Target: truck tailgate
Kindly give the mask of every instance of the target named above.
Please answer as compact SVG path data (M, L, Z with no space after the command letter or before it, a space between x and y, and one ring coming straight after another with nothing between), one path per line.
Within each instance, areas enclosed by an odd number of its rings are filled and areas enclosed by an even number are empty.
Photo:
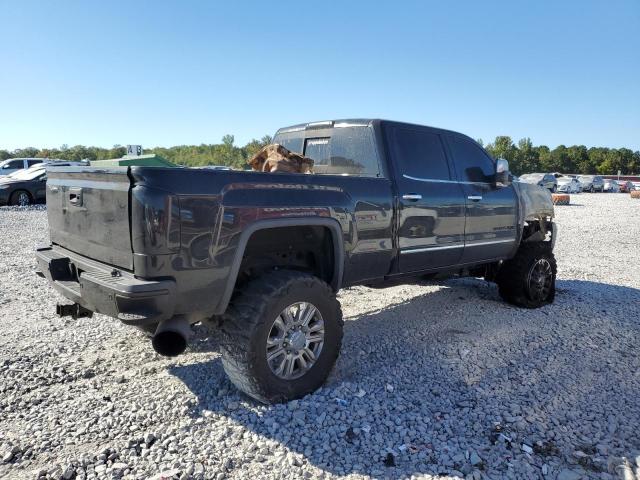
M100 169L87 167L60 167L48 169L46 195L50 236L53 243L89 258L129 270L133 270L133 256L130 235L129 200L130 180L127 173L127 168Z

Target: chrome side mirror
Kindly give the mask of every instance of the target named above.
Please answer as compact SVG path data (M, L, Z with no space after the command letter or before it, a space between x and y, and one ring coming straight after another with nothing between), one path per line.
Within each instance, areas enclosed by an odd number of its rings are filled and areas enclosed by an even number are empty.
M496 185L501 185L505 186L510 185L511 181L511 175L509 171L509 165L507 160L500 158L496 160L496 172L495 177Z

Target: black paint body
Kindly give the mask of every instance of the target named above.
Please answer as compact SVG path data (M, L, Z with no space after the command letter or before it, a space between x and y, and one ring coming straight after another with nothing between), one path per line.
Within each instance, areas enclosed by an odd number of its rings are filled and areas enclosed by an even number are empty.
M224 312L234 289L245 250L253 235L261 230L304 225L326 230L333 267L328 281L336 291L343 286L381 282L406 275L459 270L508 258L516 252L522 225L517 193L513 185L497 186L494 181L468 182L462 178L448 142L455 138L471 139L455 132L379 120L355 120L372 131L381 170L378 176L313 175L177 168L139 167L104 169L69 167L49 172L47 199L52 246L37 251L40 270L63 295L91 310L110 315L137 326L154 323L177 314L189 315L193 321ZM406 177L400 168L391 133L396 128L424 129L440 137L452 177L447 181ZM301 127L301 136L331 135L331 126L322 129Z

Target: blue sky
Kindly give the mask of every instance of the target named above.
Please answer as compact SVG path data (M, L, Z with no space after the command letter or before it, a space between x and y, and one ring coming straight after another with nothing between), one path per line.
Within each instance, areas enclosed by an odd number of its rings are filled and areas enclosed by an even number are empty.
M275 131L278 127L299 122L348 117L382 117L453 129L489 141L501 133L516 139L529 135L535 143L640 148L640 1L499 1L340 2L87 1L46 1L0 0L2 35L0 46L0 148L41 147L82 144L110 147L114 144L140 143L147 147L219 142L224 133L234 133L237 145Z

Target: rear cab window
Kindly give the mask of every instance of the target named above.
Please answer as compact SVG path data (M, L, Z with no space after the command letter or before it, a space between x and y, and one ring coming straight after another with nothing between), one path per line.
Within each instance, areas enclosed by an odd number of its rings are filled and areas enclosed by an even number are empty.
M293 129L289 131L279 132L274 138L274 143L279 143L289 150L306 156L314 160L313 174L348 175L374 177L383 177L374 137L373 128L369 125L341 126L337 125L330 128L314 129Z

